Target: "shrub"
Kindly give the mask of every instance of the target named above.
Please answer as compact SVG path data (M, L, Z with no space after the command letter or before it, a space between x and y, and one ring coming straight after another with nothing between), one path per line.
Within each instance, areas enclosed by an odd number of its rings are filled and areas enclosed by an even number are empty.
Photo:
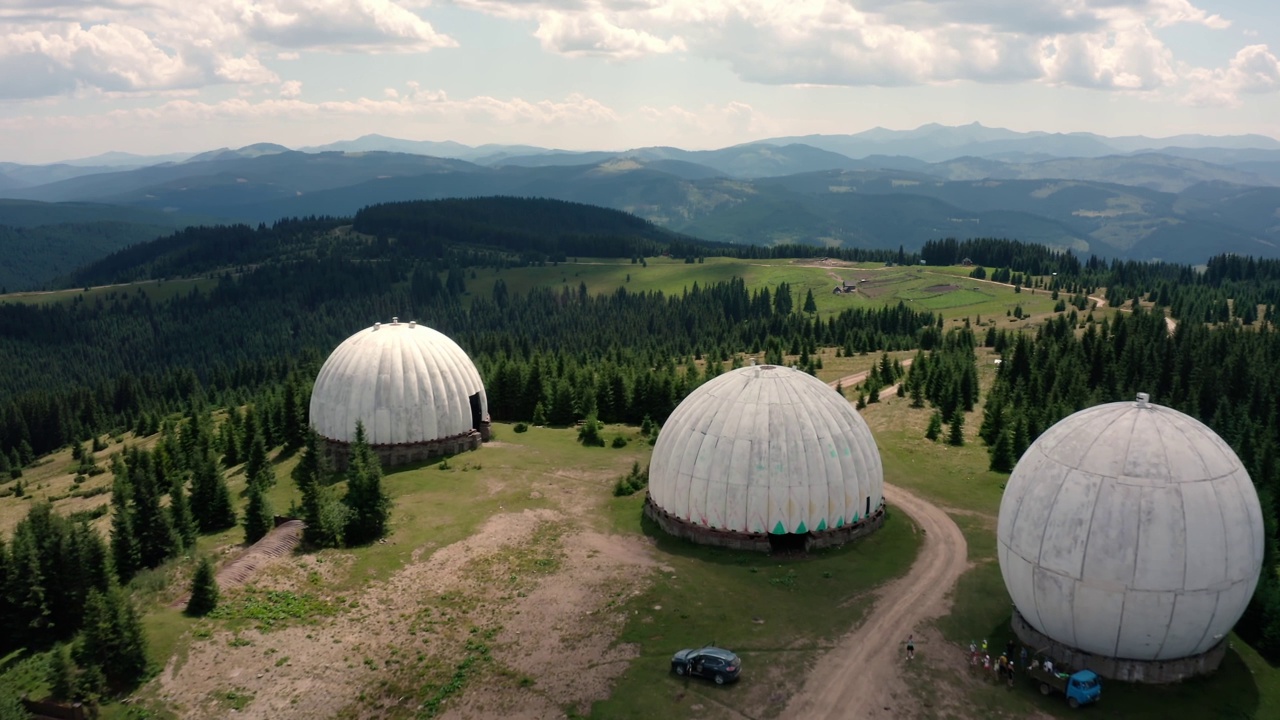
M605 446L605 441L601 434L602 426L594 413L584 420L578 431L578 441L585 446L596 446L601 447Z
M642 472L637 461L633 463L632 467L628 474L620 478L615 482L614 491L614 495L620 497L629 496L648 487L648 467Z
M517 422L513 427L513 431L517 433L523 433L527 432L528 428L527 424L523 422Z
M625 447L628 443L627 439L621 435L616 435L611 442L611 447L616 448L621 448Z

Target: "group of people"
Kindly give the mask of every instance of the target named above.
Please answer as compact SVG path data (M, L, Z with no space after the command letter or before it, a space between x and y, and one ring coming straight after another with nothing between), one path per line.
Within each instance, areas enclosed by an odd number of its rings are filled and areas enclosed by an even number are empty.
M1008 641L1003 651L994 660L988 648L988 641L983 638L980 649L977 642L971 641L969 648L971 670L975 670L980 666L984 672L993 672L998 681L1006 681L1011 687L1014 681L1015 669L1018 665L1014 660L1015 656L1019 658L1022 667L1030 667L1027 663L1029 653L1026 647L1022 647L1020 653L1015 655L1017 647L1013 640Z

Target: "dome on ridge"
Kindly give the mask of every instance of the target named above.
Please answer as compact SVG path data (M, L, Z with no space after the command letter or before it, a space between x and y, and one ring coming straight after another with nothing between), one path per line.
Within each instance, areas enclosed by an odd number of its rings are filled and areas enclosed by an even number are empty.
M1003 577L1019 614L1034 630L1063 645L1100 657L1162 662L1202 654L1219 644L1244 612L1260 577L1265 535L1258 496L1246 470L1226 442L1198 420L1170 408L1154 405L1141 393L1137 401L1105 404L1079 411L1048 429L1025 451L1006 484L998 518L998 555Z
M465 352L451 339L432 328L394 318L390 324L378 324L354 334L338 346L325 361L315 381L310 404L310 423L317 433L332 443L345 444L353 441L357 422L362 422L370 446L422 446L488 432L488 405L480 374ZM443 447L424 456L451 451L450 447Z
M718 376L697 388L678 406L662 428L650 464L650 503L675 522L701 529L735 533L784 535L829 532L860 523L874 514L879 516L883 497L883 473L879 452L867 425L845 398L821 381L797 369L768 365L743 367Z

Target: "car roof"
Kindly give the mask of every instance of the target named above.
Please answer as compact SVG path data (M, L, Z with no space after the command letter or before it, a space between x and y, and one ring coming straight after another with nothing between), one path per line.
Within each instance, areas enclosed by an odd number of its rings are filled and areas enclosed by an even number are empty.
M1082 670L1075 673L1072 678L1078 681L1085 682L1096 680L1098 677L1095 673L1089 670Z
M719 657L726 660L730 660L736 658L736 654L731 651L721 648L712 646L709 646L698 649L698 653Z

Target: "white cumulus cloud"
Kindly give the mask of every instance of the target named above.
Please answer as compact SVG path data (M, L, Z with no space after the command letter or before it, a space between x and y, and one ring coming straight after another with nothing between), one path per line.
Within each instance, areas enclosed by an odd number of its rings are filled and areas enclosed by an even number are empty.
M1231 20L1197 5L1199 0L814 0L451 0L455 5L495 16L533 22L533 33L546 51L576 57L589 55L621 60L666 53L681 53L725 62L744 81L772 84L873 86L896 86L955 82L1030 82L1132 92L1179 92L1196 69L1180 61L1156 31L1175 25L1197 26L1208 32L1228 28Z
M1240 105L1239 94L1272 92L1280 90L1280 59L1270 51L1267 45L1251 45L1239 50L1226 67L1209 70L1196 68L1188 71L1192 85L1184 98L1191 105L1233 107Z
M214 84L271 84L280 79L259 61L260 55L283 60L299 59L299 51L380 53L385 52L423 52L456 45L456 40L436 31L428 21L396 0L175 0L6 0L0 10L0 98L39 98L89 90L116 93L186 90Z

